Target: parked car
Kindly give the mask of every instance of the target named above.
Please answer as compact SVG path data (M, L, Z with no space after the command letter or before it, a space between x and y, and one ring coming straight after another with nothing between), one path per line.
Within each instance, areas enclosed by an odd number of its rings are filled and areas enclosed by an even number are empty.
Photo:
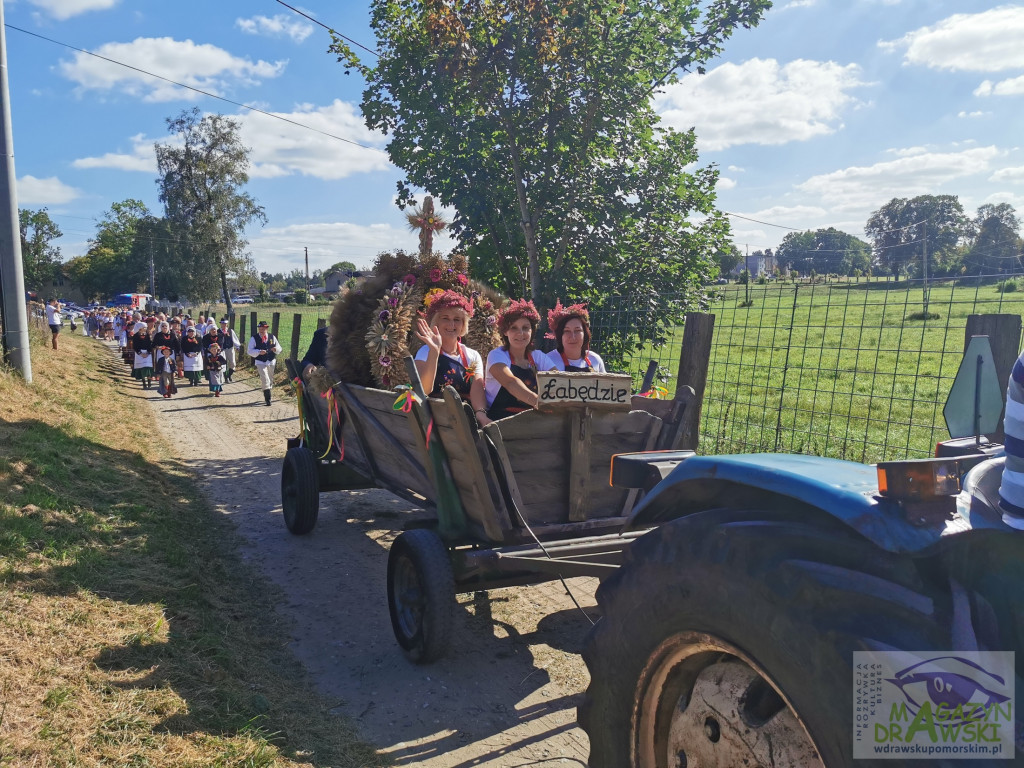
M237 304L251 304L255 302L252 297L245 295L240 295L232 298L232 303Z

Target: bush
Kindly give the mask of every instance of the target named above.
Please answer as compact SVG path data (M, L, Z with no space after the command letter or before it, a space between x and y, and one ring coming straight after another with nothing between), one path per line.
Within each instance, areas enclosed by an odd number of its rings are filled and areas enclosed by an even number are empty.
M294 293L294 302L298 304L307 304L309 301L309 297L308 292L304 289L297 289Z
M1021 287L1016 279L1009 279L997 283L996 288L997 292L1002 293L1008 293L1015 292Z

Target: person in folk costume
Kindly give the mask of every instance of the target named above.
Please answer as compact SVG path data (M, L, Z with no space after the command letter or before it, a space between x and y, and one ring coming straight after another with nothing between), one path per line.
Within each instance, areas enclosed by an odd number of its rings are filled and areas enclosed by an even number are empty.
M181 351L179 339L173 334L169 323L165 321L159 323L158 331L152 337L154 348L158 350L165 346L171 349L175 357L179 356Z
M415 356L415 363L424 388L431 397L440 397L444 386L453 386L463 399L472 403L474 410L478 413L486 411L486 398L483 385L483 362L478 352L465 346L460 339L468 333L469 320L474 311L471 300L457 291L446 290L434 296L426 310L426 318L418 317L416 335L423 343Z
M154 352L156 359L155 370L158 376L158 392L165 398L169 398L178 391L174 383L176 368L175 352L170 346L154 346Z
M177 367L177 375L180 379L184 377L183 360L181 353L181 343L182 339L181 322L179 317L173 316L169 321L171 333L174 337L177 343L177 353L176 357Z
M486 412L475 414L481 426L496 420L535 408L538 402L537 389L537 371L550 370L554 367L546 354L534 348L534 341L540 321L540 316L532 302L525 300L515 300L498 313L497 323L503 342L502 346L494 349L488 354L484 384L488 406Z
M128 351L130 332L130 320L122 315L119 319L117 334L118 347L123 361L128 362Z
M187 329L184 337L180 343L182 355L184 374L192 386L196 386L201 378L203 369L203 349L201 341L197 336L196 327L191 324Z
M147 325L143 323L136 323L136 331L132 334L131 345L134 353L133 370L132 376L142 382L143 389L150 389L154 372L153 343Z
M217 341L221 349L221 353L225 359L226 363L224 374L224 381L230 384L234 370L237 366L237 352L240 347L240 341L237 335L230 326L230 322L228 318L221 319Z
M549 353L549 358L555 370L570 372L606 372L604 363L600 356L590 349L591 335L588 311L583 303L563 307L560 301L556 301L556 307L548 311L548 324L556 339L556 349Z
M276 357L284 350L276 338L269 331L269 325L265 320L258 323L257 333L248 340L247 353L253 358L260 380L266 406L271 405L271 394Z
M212 343L219 343L218 332L215 325L212 324L212 317L209 321L200 323L197 327L197 335L201 336L204 358ZM209 379L209 369L205 368L203 374L204 378ZM204 318L200 316L201 322Z
M226 359L221 353L220 345L214 341L208 348L205 354L205 362L208 375L209 388L215 397L219 397L223 387L225 377Z

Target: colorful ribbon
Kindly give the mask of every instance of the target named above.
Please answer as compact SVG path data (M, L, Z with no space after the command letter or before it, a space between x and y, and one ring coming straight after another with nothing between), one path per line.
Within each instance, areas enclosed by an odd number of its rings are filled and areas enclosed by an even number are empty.
M646 397L653 399L666 399L668 395L668 391L665 387L653 386L648 390L639 394L639 396Z
M334 420L340 425L341 421L339 407L335 396L333 387L326 390L321 396L327 400L328 421L327 428L329 439L328 445L325 451L319 458L324 459L328 456L333 446L334 440ZM339 445L339 461L344 461L344 440L343 436Z
M300 377L297 377L292 380L293 387L297 397L297 402L300 432L299 438L300 442L300 447L306 443L306 426L303 403L303 383Z
M414 402L418 402L418 398L412 390L410 386L406 385L401 385L395 388L401 390L398 398L394 401L393 410L408 413L411 411Z

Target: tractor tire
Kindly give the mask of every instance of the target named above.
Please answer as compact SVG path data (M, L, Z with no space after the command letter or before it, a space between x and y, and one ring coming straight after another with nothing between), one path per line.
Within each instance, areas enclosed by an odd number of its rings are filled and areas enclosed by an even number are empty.
M449 644L455 602L455 591L453 571L447 547L435 531L428 529L413 529L402 532L395 540L390 549L387 574L388 605L394 634L405 654L413 663L424 664L440 659L446 652Z
M296 447L288 450L283 463L281 480L283 516L289 532L295 535L305 535L312 531L318 519L319 501L318 463L310 450L304 447Z
M579 712L580 723L590 737L590 768L665 768L681 766L844 767L853 766L852 651L882 649L929 650L950 648L948 605L944 589L928 589L913 559L889 554L832 521L772 512L714 510L671 521L634 542L627 550L623 567L598 588L603 617L592 631L583 655L592 678ZM857 761L858 766L873 765L876 761Z

